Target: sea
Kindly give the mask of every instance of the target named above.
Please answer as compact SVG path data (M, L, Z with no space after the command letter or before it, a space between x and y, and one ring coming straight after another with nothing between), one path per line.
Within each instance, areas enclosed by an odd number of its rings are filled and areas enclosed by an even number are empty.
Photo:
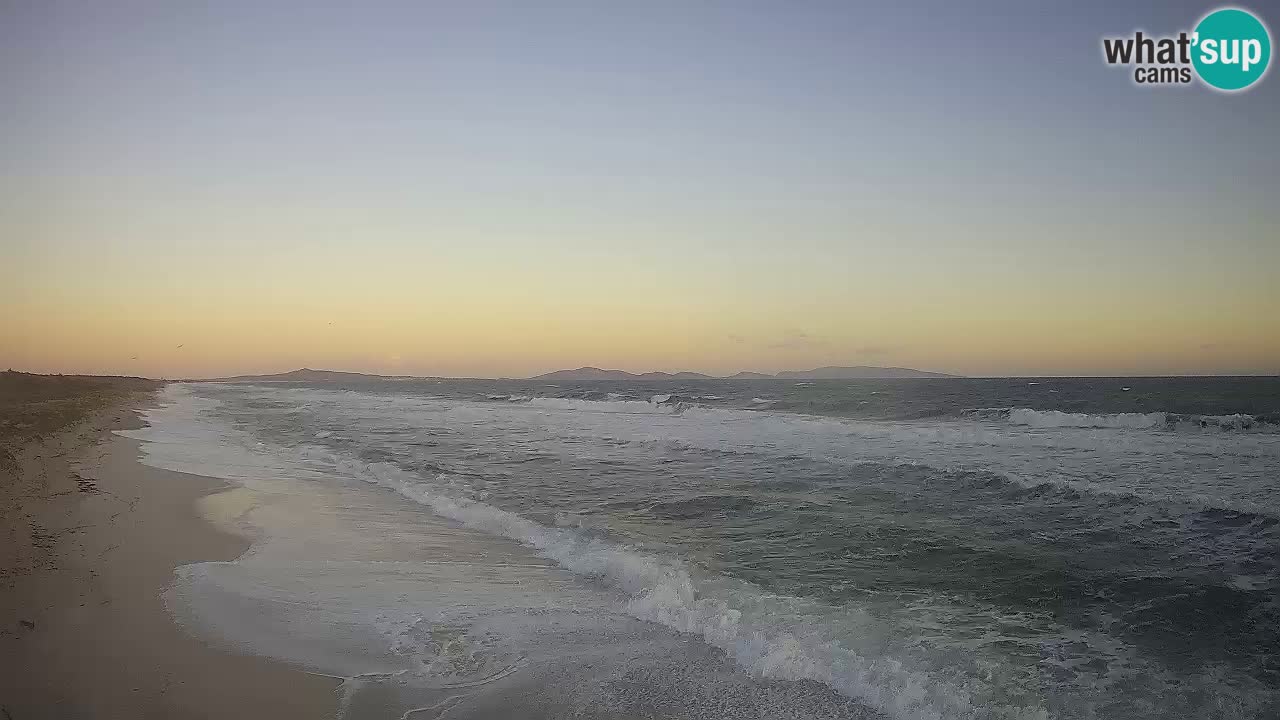
M261 655L339 679L343 718L851 718L896 720L1126 718L1267 720L1280 717L1280 377L1252 378L1066 378L561 382L477 380L372 380L347 383L173 383L132 436L148 465L227 480L227 489L200 500L209 521L252 542L239 559L180 566L164 598L184 629L216 647Z

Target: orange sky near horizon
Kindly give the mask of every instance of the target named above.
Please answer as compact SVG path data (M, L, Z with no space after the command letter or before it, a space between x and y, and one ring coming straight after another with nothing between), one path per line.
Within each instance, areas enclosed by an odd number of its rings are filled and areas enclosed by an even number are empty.
M0 366L35 372L133 374L157 377L206 377L310 367L393 374L520 377L583 364L629 370L692 370L714 374L862 364L903 366L969 375L1044 374L1053 375L1274 373L1280 370L1280 306L1264 276L1231 283L1206 298L1168 298L1165 273L1142 276L1125 269L1060 264L1052 271L1019 277L1013 268L956 256L932 265L908 253L867 263L823 264L818 253L795 252L763 262L703 252L680 268L641 253L614 259L606 249L586 260L532 246L527 254L499 264L477 243L466 253L403 248L393 259L369 258L362 249L320 244L312 250L261 251L199 243L85 245L43 235L44 242L19 244L19 262L6 265L0 299L8 310L0 321ZM915 268L906 287L894 264Z

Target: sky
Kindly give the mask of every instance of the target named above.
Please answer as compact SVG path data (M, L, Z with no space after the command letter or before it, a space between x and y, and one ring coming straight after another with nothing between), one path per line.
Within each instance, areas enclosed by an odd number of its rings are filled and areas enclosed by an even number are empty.
M439 376L522 376L582 364L631 370L772 371L831 365L894 365L971 375L1280 374L1280 78L1274 69L1253 90L1228 96L1200 86L1145 88L1102 60L1101 37L1186 30L1215 5L1183 2L1036 2L434 3L47 3L0 0L0 366L29 371L203 377L308 367ZM1254 6L1276 34L1280 6Z

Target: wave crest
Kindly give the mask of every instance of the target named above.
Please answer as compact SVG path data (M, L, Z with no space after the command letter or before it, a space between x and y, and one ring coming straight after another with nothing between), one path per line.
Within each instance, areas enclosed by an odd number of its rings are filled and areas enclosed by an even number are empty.
M1028 408L974 408L961 411L964 418L986 421L1005 421L1013 425L1037 428L1081 428L1166 430L1213 429L1227 431L1280 431L1280 424L1275 417L1244 414L1212 415L1185 414L1166 412L1095 414L1066 412L1058 410L1040 410Z
M799 598L771 595L731 578L697 572L681 559L660 556L561 527L549 527L498 507L442 491L439 485L449 483L444 475L430 481L388 463L365 463L314 445L296 449L310 463L320 462L345 475L391 489L445 517L476 530L522 542L573 573L596 580L625 594L627 614L701 637L708 643L725 651L742 666L766 678L816 681L902 720L991 717L1043 720L1046 716L1044 708L1014 703L993 707L993 688L982 688L980 683L954 684L926 670L911 667L901 658L858 652L831 635L831 630L796 613L797 605L813 603Z

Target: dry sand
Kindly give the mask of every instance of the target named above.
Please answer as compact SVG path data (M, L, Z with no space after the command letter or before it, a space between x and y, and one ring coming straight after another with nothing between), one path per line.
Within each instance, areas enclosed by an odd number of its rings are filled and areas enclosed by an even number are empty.
M171 581L174 567L188 562L234 559L248 547L243 539L219 532L197 515L196 499L225 488L221 481L141 466L137 442L109 431L142 424L133 408L151 400L149 395L134 394L66 429L25 442L0 469L0 510L5 546L0 553L0 720L31 720L38 718L331 718L338 708L337 681L259 658L215 650L182 632L165 609L161 594Z

